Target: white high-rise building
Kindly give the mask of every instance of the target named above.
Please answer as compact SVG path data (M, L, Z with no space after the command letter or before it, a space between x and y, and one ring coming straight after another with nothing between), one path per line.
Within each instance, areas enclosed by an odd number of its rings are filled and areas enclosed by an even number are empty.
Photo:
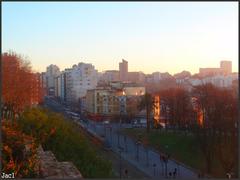
M66 100L69 102L78 102L80 98L84 97L86 94L87 90L93 89L96 88L97 84L98 77L97 72L92 64L89 64L83 63L82 62L77 65L73 65L72 69L67 72L66 75Z
M60 75L60 71L58 66L52 64L48 66L46 70L46 81L48 94L53 95L55 94L55 78Z

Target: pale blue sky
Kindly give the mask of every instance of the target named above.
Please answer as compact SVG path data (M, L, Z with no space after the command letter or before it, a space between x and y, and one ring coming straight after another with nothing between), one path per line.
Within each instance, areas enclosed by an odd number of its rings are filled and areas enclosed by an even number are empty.
M220 60L231 60L233 63L233 71L238 71L238 6L237 2L178 2L105 2L37 2L33 3L19 2L2 2L2 50L6 51L10 49L16 52L27 56L31 62L34 70L40 71L44 71L49 64L55 64L59 66L61 70L79 62L92 63L99 71L113 69L118 69L118 64L122 58L129 61L129 71L141 71L148 73L158 71L163 72L167 71L172 74L186 69L192 73L197 73L200 67L219 67Z

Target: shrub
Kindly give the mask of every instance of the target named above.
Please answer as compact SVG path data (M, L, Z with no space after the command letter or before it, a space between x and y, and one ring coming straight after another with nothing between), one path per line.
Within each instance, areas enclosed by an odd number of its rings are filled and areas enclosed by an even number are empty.
M13 124L6 121L2 121L2 159L1 158L2 164L2 172L7 173L14 173L14 176L18 178L30 178L37 177L37 173L38 173L36 169L37 165L36 149L37 146L33 137L25 135L18 127L16 123Z
M20 118L19 122L21 127L25 133L32 134L37 140L37 142L41 143L44 149L53 151L59 161L72 161L77 167L85 178L104 178L112 176L112 170L111 163L97 156L95 147L92 145L80 129L76 127L73 123L69 121L59 114L51 112L45 109L36 108L32 108L25 111Z

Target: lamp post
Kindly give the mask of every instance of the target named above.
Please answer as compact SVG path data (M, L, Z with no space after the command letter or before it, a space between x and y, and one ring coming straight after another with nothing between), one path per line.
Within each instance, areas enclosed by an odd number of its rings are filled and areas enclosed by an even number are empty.
M124 137L124 141L125 147L125 151L127 154L127 139L125 134Z
M106 124L104 124L104 135L106 138Z
M165 166L165 175L166 179L168 176L168 172L167 168L168 160L170 156L171 155L162 155L162 161L164 162Z
M113 143L112 138L112 127L110 125L110 131L111 143Z
M149 166L149 162L148 149L146 145L145 149L146 153L146 159L147 163L146 161L147 168Z
M170 155L168 153L166 157L165 155L165 160L166 174L166 178L168 175L168 169L167 171L168 167L168 161L170 157Z
M122 160L121 153L123 152L123 148L120 146L118 146L119 150L120 157L119 170L120 180L122 177Z
M146 139L143 140L144 147L146 154L146 166L148 167L149 166L149 162L148 149L148 140Z
M164 157L161 153L160 156L160 161L162 169L162 176L164 176Z
M94 122L94 130L96 133L96 124Z
M118 140L118 146L120 146L120 142L119 137L119 135L120 137L119 132L117 132Z
M179 163L177 163L177 175L176 173L177 177L180 177L180 174Z
M156 164L154 162L153 166L154 170L154 177L156 174Z
M138 140L136 143L136 158L138 162L139 159L139 146L141 142Z

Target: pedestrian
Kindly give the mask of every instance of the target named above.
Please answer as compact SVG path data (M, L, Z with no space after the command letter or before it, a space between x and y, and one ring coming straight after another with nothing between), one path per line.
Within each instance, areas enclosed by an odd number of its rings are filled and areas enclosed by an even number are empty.
M172 174L173 173L169 172L169 176L171 179Z
M170 159L170 154L168 154L167 157L167 159Z
M231 179L231 175L232 174L228 173L226 175L228 179Z
M175 178L177 174L177 168L175 168L173 174L174 179Z
M126 177L127 179L128 177L128 170L126 168L125 171L124 170Z
M201 174L199 172L198 174L198 178L201 178Z

